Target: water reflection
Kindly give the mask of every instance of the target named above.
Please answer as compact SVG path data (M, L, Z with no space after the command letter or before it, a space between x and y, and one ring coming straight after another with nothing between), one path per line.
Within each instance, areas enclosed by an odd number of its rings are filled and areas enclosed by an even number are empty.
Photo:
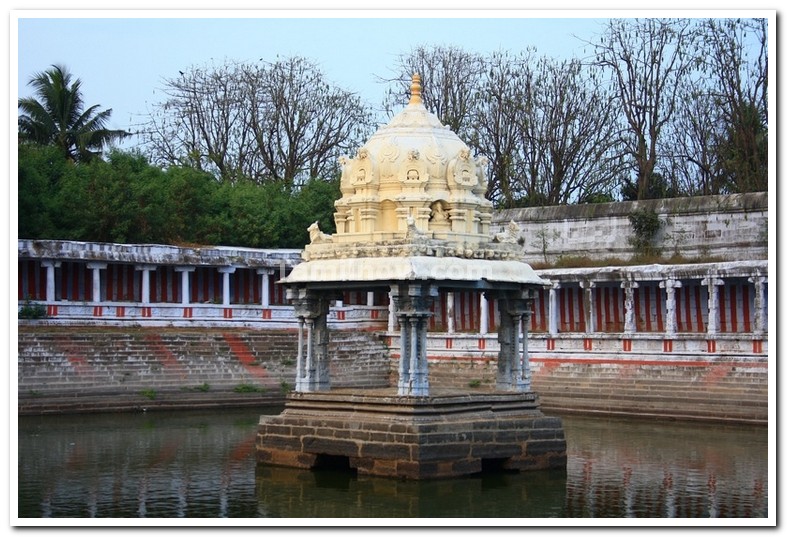
M323 470L313 472L260 466L257 472L257 496L262 516L291 518L298 517L394 517L401 518L424 517L493 517L497 518L546 517L562 517L566 489L566 474L562 471L541 471L524 474L508 473L445 480L411 481L364 476L354 477L345 471Z
M543 517L766 517L768 500L767 429L639 421L623 421L568 417L563 418L568 446L567 472L504 473L447 480L416 482L358 476L334 470L302 471L256 465L254 454L256 427L260 410L225 411L19 418L19 517L162 517L223 517L242 518L365 517L478 517L516 518Z

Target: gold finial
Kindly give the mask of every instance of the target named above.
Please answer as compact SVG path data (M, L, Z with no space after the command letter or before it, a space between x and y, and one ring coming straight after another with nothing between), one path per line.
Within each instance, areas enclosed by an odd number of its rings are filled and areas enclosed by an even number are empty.
M421 80L420 75L416 73L412 75L411 90L411 94L409 104L422 104L421 93Z

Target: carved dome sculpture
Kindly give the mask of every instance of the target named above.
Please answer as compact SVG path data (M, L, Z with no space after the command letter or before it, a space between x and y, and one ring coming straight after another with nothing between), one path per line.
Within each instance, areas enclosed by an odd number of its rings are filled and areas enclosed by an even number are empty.
M492 203L485 198L487 158L473 155L469 147L434 115L422 103L420 77L416 73L412 80L410 101L388 124L378 129L353 157L341 157L341 198L335 202L336 233L329 235L321 231L316 222L309 227L310 241L301 255L306 262L297 266L281 283L291 288L301 286L330 288L339 285L389 285L396 282L461 282L476 289L488 287L482 280L493 286L539 286L545 284L523 260L521 229L514 223L496 232L491 231Z
M515 243L519 237L512 235L489 236L493 205L485 197L487 186L485 157L473 156L469 147L422 104L420 77L416 74L412 79L410 103L386 125L382 127L359 149L354 157L341 157L341 197L335 204L336 233L330 236L322 234L315 224L311 230L311 243L304 251L304 260L331 259L353 257L393 257L413 255L483 259L518 259L521 249Z

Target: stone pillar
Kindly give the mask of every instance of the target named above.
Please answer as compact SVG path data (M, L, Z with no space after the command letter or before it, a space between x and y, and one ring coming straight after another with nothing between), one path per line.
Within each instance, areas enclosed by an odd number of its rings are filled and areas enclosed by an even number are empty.
M295 391L302 392L329 391L330 387L329 356L328 351L329 335L327 319L331 299L328 295L304 288L287 289L287 298L292 301L298 321L298 343L296 369L296 380Z
M497 380L496 385L497 389L507 391L526 392L530 391L530 370L527 343L527 325L530 320L532 301L527 290L522 292L496 296L500 318L500 324L498 328L499 347Z
M557 295L557 291L560 287L560 282L553 282L549 288L548 299L548 328L550 336L555 337L558 333L558 318Z
M488 318L489 314L489 301L485 293L481 292L480 295L480 328L479 333L482 335L487 335L489 328L489 322Z
M218 270L223 276L222 291L222 303L225 307L230 305L231 301L230 284L230 274L234 273L237 267L219 267Z
M258 268L256 271L261 278L260 282L261 290L261 304L264 308L270 306L270 276L273 272L274 269L264 268Z
M181 273L181 305L188 305L190 302L190 287L189 274L195 271L197 267L189 266L181 266L173 268L175 271Z
M446 297L446 310L447 332L452 335L455 331L455 321L454 317L455 313L455 296L454 292L447 292Z
M706 285L708 289L708 311L707 334L710 335L714 335L718 333L719 329L720 318L718 304L718 286L725 284L722 279L710 275L701 281L701 285Z
M394 332L396 329L397 320L396 315L396 308L393 296L393 292L389 291L388 319L388 332Z
M427 339L428 319L432 314L430 310L437 293L437 288L428 284L414 285L400 284L391 291L400 327L401 350L399 368L398 394L402 396L429 396L428 365L426 347Z
M765 291L765 285L768 280L766 276L762 276L758 273L748 278L748 281L754 284L754 322L753 333L759 335L764 334L767 330L767 297Z
M596 320L595 315L593 296L594 294L595 282L587 280L583 280L579 282L580 287L585 291L583 294L583 304L585 319L586 332L589 334L595 333L597 329L595 325Z
M156 265L136 265L135 269L142 272L141 277L141 295L140 299L142 304L150 304L150 272L156 269Z
M92 287L92 302L101 302L101 286L100 284L101 280L100 271L107 268L107 263L102 263L92 262L87 264L87 268L93 270Z
M40 264L47 269L46 283L46 302L51 303L56 301L55 269L61 266L61 261L43 260Z
M368 293L367 291L367 298L366 302L368 307L370 307L374 306L374 293L373 291L369 291Z
M676 312L675 289L682 287L681 281L670 278L659 282L659 287L665 289L666 296L665 303L665 334L672 337L677 331Z
M624 304L624 333L628 334L637 332L634 303L634 289L638 288L639 284L632 280L621 282L621 288L623 288L625 293Z

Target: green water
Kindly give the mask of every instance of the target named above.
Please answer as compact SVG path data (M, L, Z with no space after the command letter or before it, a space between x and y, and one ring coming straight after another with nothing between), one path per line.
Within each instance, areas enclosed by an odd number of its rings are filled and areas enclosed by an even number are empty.
M665 518L768 517L768 428L564 417L564 425L568 448L568 464L565 472L498 473L457 479L419 482L364 477L337 470L305 471L256 465L254 449L257 422L260 413L278 413L279 409L35 417L18 418L18 517L23 518L59 517L168 518L181 517L278 518L380 518L444 517L499 518L657 517Z

